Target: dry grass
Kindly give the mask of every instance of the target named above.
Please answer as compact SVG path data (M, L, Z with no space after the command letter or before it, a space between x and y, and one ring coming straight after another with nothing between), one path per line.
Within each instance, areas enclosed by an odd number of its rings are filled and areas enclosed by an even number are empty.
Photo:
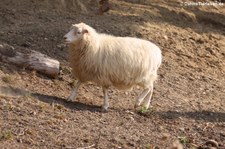
M11 140L13 138L13 134L9 131L1 131L0 134L0 141Z
M11 75L7 75L3 77L2 76L2 80L3 82L12 84L15 80L15 77Z

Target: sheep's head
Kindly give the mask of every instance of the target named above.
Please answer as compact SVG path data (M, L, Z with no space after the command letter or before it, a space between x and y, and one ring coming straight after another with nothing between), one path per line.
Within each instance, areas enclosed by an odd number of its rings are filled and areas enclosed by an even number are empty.
M87 35L88 31L86 27L86 24L82 23L78 23L80 24L73 24L71 27L70 31L65 35L63 39L64 39L64 43L68 44L75 43L75 42L83 39L86 33Z

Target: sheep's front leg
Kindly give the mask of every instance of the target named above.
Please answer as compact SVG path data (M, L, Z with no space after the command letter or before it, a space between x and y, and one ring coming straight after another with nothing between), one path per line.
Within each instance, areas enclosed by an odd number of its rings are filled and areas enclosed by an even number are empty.
M79 80L74 87L72 92L68 99L66 100L69 101L74 101L76 97L78 88L80 87L81 83Z
M104 101L102 108L102 110L107 111L107 110L109 106L109 102L108 93L108 89L103 87Z
M144 90L141 94L136 100L135 107L136 110L137 108L137 106L138 108L145 97L146 97L150 90L150 88L146 88L148 89L144 89Z

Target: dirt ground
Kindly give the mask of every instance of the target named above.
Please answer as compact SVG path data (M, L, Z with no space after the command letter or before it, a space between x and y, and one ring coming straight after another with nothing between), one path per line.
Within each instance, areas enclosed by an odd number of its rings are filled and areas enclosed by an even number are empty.
M132 148L151 149L171 149L178 141L185 148L211 149L216 148L225 149L225 6L191 6L186 2L175 0L166 1L160 0L110 0L111 10L101 15L96 14L98 7L97 1L89 0L42 0L38 1L32 0L0 0L0 44L7 44L19 51L30 50L36 50L60 61L62 70L61 76L55 80L37 72L5 63L0 60L0 148L4 149L29 148L61 148L66 149L85 148L114 149L121 148L128 149ZM134 111L134 99L141 93L141 88L136 87L131 91L119 91L113 88L110 89L110 108L108 112L101 112L102 96L101 88L91 83L87 83L80 88L76 102L65 102L71 91L71 85L73 81L67 59L68 55L67 47L62 42L63 35L68 31L72 23L86 22L100 32L108 33L118 36L131 36L146 39L155 43L162 49L163 63L159 70L159 78L155 85L152 107L149 111Z

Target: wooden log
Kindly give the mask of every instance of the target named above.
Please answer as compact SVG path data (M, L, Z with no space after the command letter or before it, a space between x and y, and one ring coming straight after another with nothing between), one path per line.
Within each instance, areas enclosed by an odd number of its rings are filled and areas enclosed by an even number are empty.
M56 78L58 76L59 72L59 68L60 64L59 61L56 60L49 57L48 56L36 51L30 50L29 53L24 53L18 52L11 46L7 44L0 44L0 60L3 60L1 61L12 63L21 67L26 68L32 69L45 74L49 76L50 77Z

